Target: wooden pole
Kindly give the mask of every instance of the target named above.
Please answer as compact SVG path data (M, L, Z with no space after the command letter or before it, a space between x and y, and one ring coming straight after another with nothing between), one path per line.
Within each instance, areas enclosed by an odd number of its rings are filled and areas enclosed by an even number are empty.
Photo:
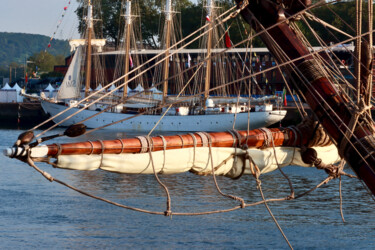
M172 13L171 10L171 0L167 0L166 5L165 16L166 14L166 32L165 47L166 51L165 54L164 69L163 80L164 78L163 89L163 97L162 104L165 104L168 93L168 88L169 68L169 54L171 30Z
M212 21L212 17L213 17L212 13L214 6L214 0L208 0L207 5L207 15L209 23L208 27L209 31L208 30L207 50L207 62L205 79L204 90L204 97L203 106L205 110L206 108L206 102L209 96L210 83L211 79L211 57L212 37L212 32L213 34L212 26L213 28Z
M150 137L151 147L149 145L146 137L138 138L131 138L111 140L79 142L63 144L54 144L48 145L48 156L55 157L58 155L75 155L98 154L142 153L146 145L148 151L158 151L176 149L198 147L207 147L210 139L212 142L212 147L242 147L257 148L285 146L297 147L308 143L313 131L312 127L306 126L299 127L300 134L296 130L288 128L272 128L268 130L258 129L248 131L226 132L200 133L201 132L180 135L164 136L163 138L159 136ZM322 144L318 146L325 146L328 144ZM272 134L272 140L268 135Z
M91 75L92 61L91 63L92 57L91 59L92 53L92 47L91 42L93 30L93 14L92 9L91 0L88 0L88 6L87 25L88 25L87 32L87 43L86 62L86 72L85 91L85 96L86 98L89 94L90 85L91 81Z
M131 18L131 1L126 1L126 9L125 20L126 20L125 24L126 28L125 43L125 68L124 75L125 73L123 92L123 100L125 100L127 96L128 84L128 78L129 80L128 74L129 70L130 54L130 38Z

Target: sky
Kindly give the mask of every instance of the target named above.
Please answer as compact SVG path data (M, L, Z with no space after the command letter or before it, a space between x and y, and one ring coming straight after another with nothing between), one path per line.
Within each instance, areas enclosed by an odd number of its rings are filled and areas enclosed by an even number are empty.
M77 28L78 24L78 20L74 11L78 6L77 0L70 0L0 0L1 7L0 14L0 32L14 32L45 35L51 38L56 31L55 39L64 39L79 38ZM66 6L69 6L64 17L62 15ZM58 29L57 27L60 21L62 21Z

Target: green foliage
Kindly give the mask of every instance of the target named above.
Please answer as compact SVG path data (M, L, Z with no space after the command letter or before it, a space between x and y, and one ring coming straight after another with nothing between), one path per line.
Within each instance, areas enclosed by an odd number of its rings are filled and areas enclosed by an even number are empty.
M356 22L356 1L343 1L335 4L329 5L323 5L322 7L316 8L312 10L313 14L328 23L345 32L350 35L355 36ZM339 33L325 28L317 22L312 23L312 27L322 39L326 42L334 42L340 40L345 40L349 38ZM363 30L368 29L367 24L368 17L367 12L367 1L363 1ZM312 45L318 45L316 43Z
M123 10L121 6L121 0L92 0L94 7L94 18L102 20L95 23L95 33L104 35L103 37L118 44L121 29L123 29ZM159 37L161 26L160 22L163 20L161 8L164 8L165 0L135 0L138 2L132 1L132 8L138 4L143 42L148 47L157 48L160 43ZM342 1L334 4L323 4L319 7L312 9L313 14L326 22L331 24L349 34L354 36L355 22L355 1ZM182 29L182 36L185 37L196 30L204 24L205 12L202 0L193 1L189 0L177 0L174 4L180 18ZM226 24L230 28L229 32L231 40L235 44L245 39L251 31L249 26L239 14L236 18L231 20ZM317 22L310 21L310 25L325 42L347 39L340 33L327 29ZM307 25L300 21L297 23L303 32L313 45L318 45L317 41ZM214 2L222 12L230 8L235 4L233 0L218 0ZM76 12L80 20L80 30L84 30L85 26L84 20L86 9L80 7ZM264 47L263 43L258 37L252 40L253 47ZM364 24L367 19L366 14L367 2L364 0ZM198 41L190 46L190 48L198 48ZM82 3L88 0L76 0ZM316 3L321 1L314 0L311 2ZM243 46L248 46L248 44L243 44Z
M49 72L53 71L54 66L58 64L55 56L54 56L47 52L43 51L40 52L35 54L28 59L33 62L34 65L38 66L39 71L42 72ZM30 71L30 67L29 70L27 71ZM34 68L33 66L32 69Z
M22 66L25 64L25 60L34 54L45 50L50 39L49 37L41 35L37 35L20 33L12 33L0 32L0 68L8 68L9 72L9 65L12 63L17 64L15 66ZM52 55L61 55L65 56L69 54L69 46L67 41L59 40L53 40L51 44L51 48L47 49L48 53Z

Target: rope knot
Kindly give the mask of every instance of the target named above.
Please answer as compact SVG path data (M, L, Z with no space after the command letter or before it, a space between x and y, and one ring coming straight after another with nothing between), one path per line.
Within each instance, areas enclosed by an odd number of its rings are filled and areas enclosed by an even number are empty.
M172 211L171 210L167 210L164 212L164 216L168 216L168 217L172 215Z

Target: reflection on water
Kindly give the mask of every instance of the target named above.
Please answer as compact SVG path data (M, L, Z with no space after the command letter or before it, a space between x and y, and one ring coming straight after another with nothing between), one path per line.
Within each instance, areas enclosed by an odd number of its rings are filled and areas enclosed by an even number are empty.
M139 213L122 209L81 195L55 183L50 183L32 169L21 162L1 156L0 189L0 248L7 248L86 248L251 248L288 248L263 205L235 211L230 213L193 217L174 216L170 218ZM375 247L375 202L367 195L359 181L343 177L343 190L345 225L341 220L339 208L338 181L333 181L307 196L297 200L269 204L272 210L292 244L296 248L335 248L346 249ZM166 195L152 175L127 175L100 171L84 172L55 169L40 163L41 168L61 180L94 194L121 203L146 209L161 211L165 211ZM168 187L172 198L172 210L178 212L195 212L227 208L237 205L239 203L223 197L217 192L211 176L204 177L186 173L177 175L159 176ZM240 196L250 203L261 199L253 177L245 176L237 181L222 177L217 177L220 188L225 193ZM324 171L297 167L289 167L284 169L294 185L297 194L304 192L322 181L326 176ZM280 198L289 195L289 187L287 181L276 171L261 177L263 190L267 198ZM12 130L0 130L0 150L12 144L20 132ZM95 135L87 135L74 140L111 139L130 135L124 134L99 133ZM72 139L60 138L59 142L68 142Z

